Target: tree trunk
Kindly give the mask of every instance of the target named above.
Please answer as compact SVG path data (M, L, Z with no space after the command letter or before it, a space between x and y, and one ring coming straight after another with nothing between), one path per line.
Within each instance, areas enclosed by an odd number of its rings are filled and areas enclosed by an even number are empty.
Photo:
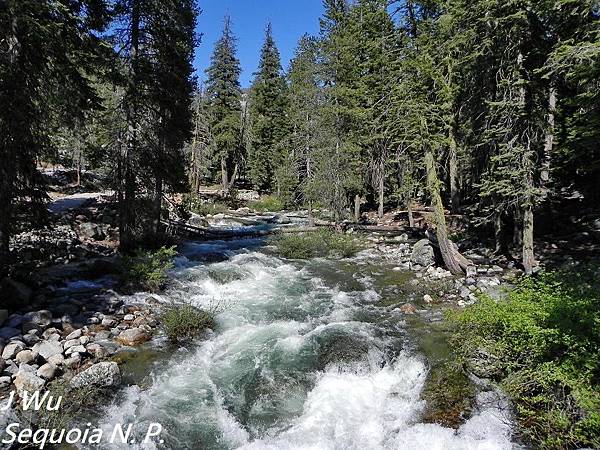
M549 93L548 106L547 129L543 153L542 166L540 175L541 183L544 193L547 194L547 186L550 180L551 161L554 139L555 118L556 104L557 100L556 93L556 88L552 86Z
M432 206L434 210L434 217L436 228L436 235L440 251L445 264L448 270L455 275L462 275L463 271L456 257L454 248L447 236L447 230L444 212L444 208L440 193L439 181L435 167L435 161L432 153L429 149L426 153L425 160L427 175L427 183L431 198Z
M312 201L309 200L308 205L308 225L309 227L313 227L315 224L313 213Z
M457 145L452 126L449 132L449 154L448 163L449 179L451 202L451 208L453 212L457 212L460 206L459 195L458 182L457 149Z
M413 228L415 227L415 224L413 212L412 201L410 197L407 197L406 204L407 211L409 224L410 227Z
M81 148L79 148L78 153L77 161L76 174L77 178L76 179L76 186L81 186L81 181L82 161L82 153Z
M537 264L535 260L534 249L534 216L531 204L525 206L523 213L523 233L522 254L524 270L526 274L531 274L534 268Z
M221 160L221 169L222 185L223 195L226 196L229 190L229 183L227 169L227 165L226 161L224 157L222 157Z
M384 212L384 180L385 176L382 169L382 172L379 177L379 197L378 216L380 219L383 218Z
M156 175L156 182L154 196L154 215L153 232L156 236L160 231L162 208L163 182L161 175Z
M356 223L358 223L360 218L360 209L361 199L359 194L356 194L354 198L354 219Z
M499 255L504 254L507 252L506 238L505 234L504 225L502 219L502 214L498 213L494 215L494 227L495 249L495 254Z
M236 163L234 167L233 173L228 185L228 191L232 189L236 179L238 171L238 164Z

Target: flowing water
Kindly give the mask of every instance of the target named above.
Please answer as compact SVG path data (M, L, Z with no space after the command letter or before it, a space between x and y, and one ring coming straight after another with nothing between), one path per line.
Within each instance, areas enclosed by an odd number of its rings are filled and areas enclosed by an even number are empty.
M102 425L109 430L117 423L134 422L138 443L152 421L163 425L162 444L138 444L140 448L197 449L512 449L510 421L503 400L491 391L478 394L478 407L473 416L457 430L420 422L424 404L420 396L427 376L428 364L412 342L401 313L378 305L382 294L364 257L340 262L317 259L301 263L278 258L261 247L261 240L250 240L186 244L178 257L172 285L160 298L164 301L186 301L203 308L217 308L216 330L186 349L181 349L156 363L141 384L128 387L103 414Z

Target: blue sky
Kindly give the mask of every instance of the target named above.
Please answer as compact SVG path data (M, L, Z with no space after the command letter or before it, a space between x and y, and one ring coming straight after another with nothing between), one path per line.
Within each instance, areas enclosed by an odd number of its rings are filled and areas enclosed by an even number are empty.
M234 33L237 37L238 54L242 67L241 83L243 87L249 87L258 65L260 49L264 38L264 31L266 24L270 21L273 26L273 34L282 57L282 66L287 69L298 40L304 33L317 34L319 30L319 18L323 11L322 0L198 0L202 13L198 19L198 32L203 33L202 42L196 50L195 67L200 80L205 80L204 70L208 67L215 42L220 36L225 14L229 14L232 19Z

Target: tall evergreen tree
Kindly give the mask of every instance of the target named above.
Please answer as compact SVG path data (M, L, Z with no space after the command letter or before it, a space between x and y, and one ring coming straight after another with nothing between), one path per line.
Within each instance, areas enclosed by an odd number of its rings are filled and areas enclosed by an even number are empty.
M225 17L223 32L216 44L211 59L211 64L207 71L206 92L211 133L213 139L221 174L221 182L224 193L228 192L245 158L242 136L242 94L239 79L241 71L240 63L236 56L236 40L231 28L231 21L229 16Z
M57 118L70 123L84 112L98 104L98 98L88 77L99 69L100 56L108 50L99 37L107 24L107 4L100 0L57 1L39 0L7 0L0 3L0 109L0 153L2 157L0 168L0 272L5 272L9 254L9 245L15 201L41 199L36 187L36 159L49 149L48 131L51 118Z
M282 185L281 173L278 180L276 169L281 166L286 159L286 153L281 145L289 130L286 116L287 94L287 88L281 65L279 52L273 39L271 23L266 28L264 41L261 51L259 66L250 93L251 141L251 149L249 157L249 168L251 180L256 188L262 191L270 192L274 190L281 191Z

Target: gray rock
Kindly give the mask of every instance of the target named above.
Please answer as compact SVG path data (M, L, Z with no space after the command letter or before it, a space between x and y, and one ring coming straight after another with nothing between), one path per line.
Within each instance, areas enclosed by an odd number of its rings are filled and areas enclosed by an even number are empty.
M0 372L1 374L6 366L6 361L2 358L0 358Z
M66 350L72 347L76 346L80 344L79 338L74 338L76 339L71 339L64 342L63 347Z
M60 366L64 364L65 360L64 356L61 354L56 354L48 358L47 362L56 366Z
M77 367L81 362L81 357L79 353L75 353L70 357L64 360L64 366L70 369L73 369Z
M29 367L25 368L22 365L17 373L14 380L14 384L18 392L21 393L25 391L32 393L41 389L45 384L45 380L36 375L35 370Z
M70 355L74 353L84 353L86 352L86 348L84 346L80 345L76 345L69 348L65 351L65 355L69 356Z
M56 365L50 363L46 363L39 368L36 373L37 376L42 378L46 380L51 380L55 377L57 370L57 366L54 366Z
M420 239L414 246L411 255L411 262L418 265L426 267L435 264L435 259L434 250L430 243L428 239Z
M52 313L47 310L42 310L38 311L30 312L23 316L23 323L31 323L43 329L47 328L51 324L52 320Z
M125 321L133 321L135 318L136 317L132 314L128 314L123 317L124 322Z
M29 334L27 334L23 336L23 340L27 345L31 347L40 341L40 339L37 335L28 333Z
M70 385L75 388L79 388L88 386L109 387L118 386L121 381L121 374L118 365L114 362L101 362L91 366L71 379Z
M75 339L79 339L82 335L82 331L81 329L77 329L68 335L65 338L67 341Z
M101 227L94 223L90 222L84 222L79 227L79 231L82 236L88 239L95 240L102 240L106 237Z
M97 359L101 359L106 357L109 355L109 351L103 346L97 343L92 343L86 346L86 351L93 356L93 357Z
M13 359L17 354L23 350L24 350L25 346L21 343L15 342L11 342L5 346L3 351L2 354L2 358L6 360L11 359Z
M9 387L11 385L12 379L10 376L0 376L0 389L4 389ZM0 415L0 419L1 417L3 415Z
M190 218L191 219L188 219L187 223L192 226L197 227L208 227L209 225L208 221L203 217L193 212Z
M15 356L15 360L17 363L28 364L32 363L36 359L37 355L33 352L30 350L22 350Z
M34 346L33 350L37 352L44 360L48 361L49 358L57 354L63 354L63 347L61 343L56 341L42 341Z

